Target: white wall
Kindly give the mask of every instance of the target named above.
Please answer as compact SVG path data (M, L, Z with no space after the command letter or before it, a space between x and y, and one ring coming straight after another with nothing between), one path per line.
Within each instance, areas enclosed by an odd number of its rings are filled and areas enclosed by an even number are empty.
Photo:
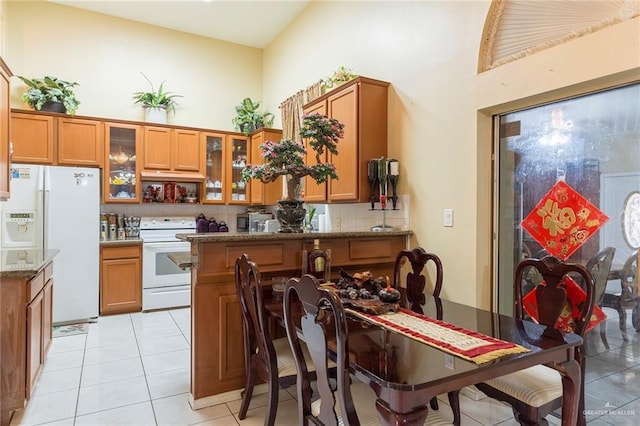
M415 232L414 243L440 255L444 265L444 295L467 304L488 307L490 303L492 194L491 165L491 115L538 102L551 100L640 78L639 18L616 25L479 75L477 65L481 36L490 1L388 2L313 2L264 52L264 97L271 109L299 89L331 73L341 65L352 68L355 73L391 82L389 121L389 155L399 160L401 169L400 192L411 195L410 226ZM454 208L454 228L443 228L444 208Z
M169 123L222 130L233 130L232 119L235 115L235 106L246 96L259 101L262 95L262 50L165 29L42 1L16 2L5 2L4 30L5 40L4 59L15 74L32 78L53 75L64 80L79 82L76 94L82 103L77 114L143 121L144 116L142 107L133 105L132 92L149 90L149 84L140 73L144 72L157 87L165 79L164 89L182 95L175 115L169 114ZM15 77L12 82L12 107L30 109L20 98L25 86Z

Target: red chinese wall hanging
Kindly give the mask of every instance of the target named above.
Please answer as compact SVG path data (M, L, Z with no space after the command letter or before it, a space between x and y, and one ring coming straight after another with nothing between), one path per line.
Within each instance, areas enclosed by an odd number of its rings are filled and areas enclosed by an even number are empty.
M570 186L563 181L558 181L523 221L522 225L539 244L551 254L562 259L566 259L582 245L599 229L607 222L609 218Z

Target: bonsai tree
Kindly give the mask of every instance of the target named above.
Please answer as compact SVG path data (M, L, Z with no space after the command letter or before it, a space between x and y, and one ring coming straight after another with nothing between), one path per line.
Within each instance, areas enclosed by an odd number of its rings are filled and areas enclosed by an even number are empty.
M308 144L315 153L316 164L305 164L305 157L307 150L303 143L285 139L278 142L267 141L260 145L264 162L258 165L247 165L241 172L243 180L257 179L264 183L274 182L279 176L287 176L287 185L288 193L286 201L293 201L298 200L300 193L300 185L302 177L309 176L318 184L326 182L328 178L338 179L334 164L330 162L324 163L321 156L326 150L335 155L338 155L337 143L344 135L344 125L337 120L318 113L304 115L300 136L307 140Z
M62 103L65 111L71 115L75 114L80 103L72 89L78 85L78 83L65 81L52 76L46 76L41 79L37 78L29 79L22 76L16 76L20 79L28 86L28 90L22 96L22 100L36 110L57 110L54 108L47 108L53 103Z
M272 125L275 117L272 113L268 112L260 113L257 111L260 105L260 102L254 102L248 97L243 100L241 104L235 107L237 116L232 119L232 122L236 130L241 132L247 135L256 130L263 127L268 127Z
M143 92L135 92L133 95L134 104L141 104L143 108L150 108L163 109L169 112L175 112L175 109L178 105L175 98L183 96L169 92L164 91L164 86L165 80L161 83L157 91L154 88L153 84L143 72L142 74L149 83L151 87L151 91Z

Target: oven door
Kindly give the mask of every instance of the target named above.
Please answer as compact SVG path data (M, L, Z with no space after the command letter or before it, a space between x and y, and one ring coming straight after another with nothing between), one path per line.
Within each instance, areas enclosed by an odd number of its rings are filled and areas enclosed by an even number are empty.
M183 270L174 263L167 255L178 252L186 253L190 253L190 243L186 242L145 242L143 245L143 289L152 288L174 286L187 285L191 285L191 276L189 267Z

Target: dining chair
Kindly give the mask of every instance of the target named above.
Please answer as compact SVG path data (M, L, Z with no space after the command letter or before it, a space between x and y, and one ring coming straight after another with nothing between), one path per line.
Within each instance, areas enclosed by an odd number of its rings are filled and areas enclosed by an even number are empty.
M632 324L637 331L640 331L640 318L639 305L640 299L638 295L638 252L636 249L625 262L620 276L621 286L621 291L614 294L604 292L601 307L605 307L615 309L619 315L619 326L624 341L629 341L626 329L627 318L626 311L632 308Z
M546 327L544 335L562 339L561 330L556 328L557 321L565 308L568 297L564 285L567 274L581 277L586 295L584 303L576 305L577 313L574 317L574 333L583 336L592 313L595 296L594 280L589 271L582 264L566 263L553 256L548 256L541 259L527 259L519 263L516 269L514 284L514 316L519 319L526 319L523 304L523 276L533 267L544 277L544 283L535 287L538 313L537 321ZM562 397L562 378L560 373L551 366L540 365L476 384L477 388L490 397L507 403L512 406L516 420L523 425L547 424L545 417L553 411L561 407ZM576 348L574 356L581 368L581 383L579 399L578 425L584 426L586 422L584 411L584 379L585 357L583 344Z
M314 277L307 274L298 279L294 277L287 282L284 295L284 308L285 326L297 369L298 424L335 425L380 425L376 412L376 394L368 385L357 380L352 381L349 372L349 345L347 327L347 315L339 298L334 292L319 288L319 281ZM316 370L318 399L312 402L309 374L301 340L307 343L308 353ZM331 386L328 366L330 361L329 348L335 352L337 370L335 386ZM448 425L452 424L437 412L429 414L425 425ZM302 310L293 308L296 300L301 301Z
M433 287L432 296L439 297L442 288L443 276L443 267L440 258L435 254L426 252L423 247L417 247L411 250L406 250L400 251L396 257L394 268L394 277L393 286L397 288L401 287L401 270L405 259L411 264L411 271L406 274L405 281L406 292L408 302L411 304L410 309L415 312L422 314L424 313L421 307L425 302L424 290L426 285L426 278L423 271L430 260L435 264L436 272L436 278ZM460 425L460 418L459 399L457 391L448 394L449 401L454 414L454 419L453 424L457 426ZM430 405L433 410L439 410L437 396L430 401Z
M401 271L404 259L408 260L411 266L411 271L407 273L405 279L407 295L407 300L412 304L411 309L417 312L421 311L420 305L425 303L424 291L426 284L426 278L423 271L427 263L432 260L436 268L436 278L432 293L433 297L439 297L442 288L443 270L442 263L439 257L435 254L426 252L423 247L417 247L411 250L406 250L400 251L396 257L394 268L394 275L393 286L399 289L401 282Z
M606 247L590 258L586 265L586 269L590 272L593 278L595 287L594 304L602 308L602 306L607 286L608 279L616 249L613 247ZM599 327L600 337L604 346L609 350L609 345L606 336L606 321L601 322Z
M235 266L235 277L236 287L242 311L246 380L239 413L239 420L245 419L255 384L258 378L266 382L268 390L268 405L265 426L273 426L276 417L279 389L290 387L296 383L296 365L287 338L271 339L264 315L263 293L261 276L258 266L244 254L236 259ZM314 367L310 366L312 372Z

